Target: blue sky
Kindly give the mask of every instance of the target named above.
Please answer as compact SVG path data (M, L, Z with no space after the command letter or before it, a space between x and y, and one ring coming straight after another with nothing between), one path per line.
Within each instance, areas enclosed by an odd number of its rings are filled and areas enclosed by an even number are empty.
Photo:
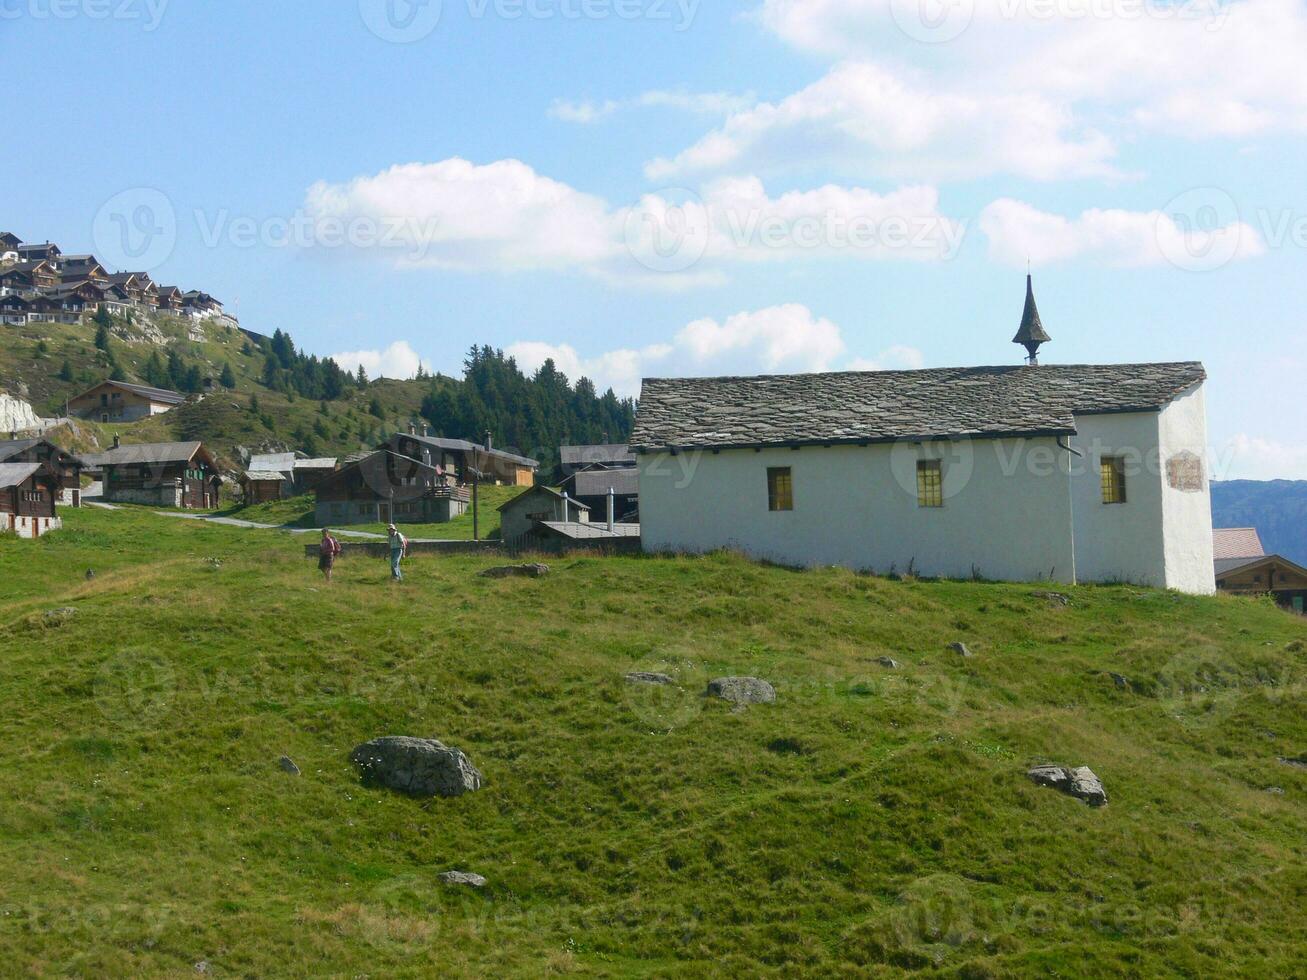
M470 343L501 345L530 367L545 356L634 395L641 375L1014 363L1028 257L1055 363L1200 359L1208 366L1210 431L1216 476L1307 478L1307 439L1296 388L1307 367L1307 186L1302 182L1307 92L1298 64L1307 45L1307 4L1294 0L1143 6L1136 0L469 0L352 0L308 6L186 0L0 0L0 58L21 87L11 100L1 225L29 240L51 239L113 265L146 264L157 281L214 292L253 330L288 329L305 348L397 375L424 364L455 374Z

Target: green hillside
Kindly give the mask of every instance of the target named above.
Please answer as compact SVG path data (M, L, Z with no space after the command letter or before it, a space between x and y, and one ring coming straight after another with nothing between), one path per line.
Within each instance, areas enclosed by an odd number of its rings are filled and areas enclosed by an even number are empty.
M598 393L587 379L567 379L548 364L529 378L503 353L481 345L468 352L463 379L423 374L413 380L369 379L343 375L333 364L295 349L292 339L276 330L270 339L215 322L197 324L160 315L149 320L112 320L106 325L33 324L0 328L0 388L28 401L42 417L62 417L67 400L107 377L198 393L205 377L215 381L211 392L159 417L128 424L80 423L51 435L75 451L93 451L110 445L115 434L127 443L200 439L213 450L227 471L239 470L241 453L289 450L336 456L373 448L391 434L414 424L428 426L438 435L481 441L488 431L498 447L512 448L541 460L543 474L555 477L559 445L627 438L635 405L608 392Z
M0 693L6 706L0 754L0 958L6 973L43 976L231 976L902 976L1302 976L1307 969L1307 768L1281 762L1307 753L1307 715L1302 710L1307 624L1265 602L1232 597L1198 598L1128 587L1074 587L1065 606L1027 586L883 579L837 570L796 572L721 555L704 558L563 558L546 579L494 581L477 576L491 559L414 557L404 585L392 586L381 561L345 558L328 588L287 532L240 531L128 510L66 512L67 529L34 542L0 539ZM484 775L484 788L465 797L422 802L362 785L347 758L354 745L386 733L436 737L465 750ZM1030 782L1025 769L1042 761L1093 767L1111 801L1098 810ZM778 701L739 712L699 696L709 678L739 673L773 681ZM635 687L622 679L632 669L673 673L680 687ZM436 876L453 868L485 875L484 891L446 886ZM284 753L303 771L291 777L277 766ZM976 654L965 660L947 648L957 640Z

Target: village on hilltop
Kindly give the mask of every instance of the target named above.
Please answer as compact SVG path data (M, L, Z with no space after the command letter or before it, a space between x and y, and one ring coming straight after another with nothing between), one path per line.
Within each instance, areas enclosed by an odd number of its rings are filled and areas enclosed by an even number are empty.
M80 323L102 311L117 317L160 314L199 320L216 320L236 328L238 319L225 311L222 303L206 292L155 283L148 273L127 271L110 272L91 254L64 254L55 243L28 244L11 232L0 232L0 324L21 326L30 323Z

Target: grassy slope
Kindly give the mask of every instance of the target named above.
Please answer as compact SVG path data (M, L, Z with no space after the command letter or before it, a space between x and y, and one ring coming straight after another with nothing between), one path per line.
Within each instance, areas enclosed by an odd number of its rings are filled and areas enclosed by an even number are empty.
M27 975L182 975L206 959L214 975L524 975L895 975L903 966L967 977L1026 975L1300 976L1306 966L1307 774L1275 760L1307 749L1301 691L1307 625L1265 603L1233 598L1199 599L1124 587L1072 589L1073 606L1059 609L1018 585L896 582L831 570L797 573L729 558L565 560L543 581L486 581L476 559L411 559L409 582L391 588L382 562L345 561L327 590L289 534L236 531L126 512L68 512L68 530L34 543L0 539L0 693L6 706L0 742L0 963ZM465 749L486 775L481 793L424 804L360 786L345 758L353 744L386 732L437 736ZM1041 760L1092 764L1112 795L1102 811L1029 784L1024 767ZM753 673L775 681L780 701L739 714L695 696L707 677ZM628 688L620 675L633 668L677 671L688 693ZM482 872L491 886L475 894L440 887L434 875L452 867ZM45 628L40 614L59 605L80 610L67 626ZM944 647L964 638L978 656L964 662ZM305 771L295 779L276 768L283 752ZM882 654L904 662L897 673L875 665ZM1106 672L1127 674L1136 688L1118 689Z
M79 423L76 433L58 432L53 435L77 451L92 451L109 446L115 433L128 443L197 438L212 447L226 467L237 468L236 448L298 447L294 432L312 433L324 452L339 455L374 446L384 429L392 432L417 416L427 383L379 380L331 404L323 415L318 401L294 398L266 389L259 383L264 357L251 343L252 356L242 354L247 339L238 331L213 324L203 325L204 340L190 340L190 323L162 317L154 324L167 340L166 349L147 342L128 341L117 335L110 342L116 358L132 380L138 380L151 353L158 350L162 358L175 348L188 364L199 363L216 379L225 363L231 364L238 383L235 391L220 390L205 400L141 422L126 424ZM0 327L0 391L6 390L31 400L39 415L61 415L64 401L109 375L103 354L94 347L94 325L30 324L22 328ZM65 359L74 370L75 381L65 382L57 376ZM368 412L373 397L381 404L381 418ZM258 412L251 411L251 395L258 397ZM135 337L136 327L119 327ZM320 421L325 434L313 431ZM37 345L43 341L47 349L43 355Z

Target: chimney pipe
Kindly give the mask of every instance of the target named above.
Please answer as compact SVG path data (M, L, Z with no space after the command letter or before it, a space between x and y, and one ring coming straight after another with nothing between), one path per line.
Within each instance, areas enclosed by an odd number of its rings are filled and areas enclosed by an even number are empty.
M120 436L116 433L113 437L113 448L116 449L120 448L121 444Z
M563 491L563 523L570 523L570 500L567 491Z
M493 445L492 434L488 429L485 434L485 447L488 451L494 449Z
M608 531L611 533L615 531L615 490L611 485L608 491L607 510L607 521Z
M415 436L417 435L417 427L415 423L410 423L409 428L409 434Z

